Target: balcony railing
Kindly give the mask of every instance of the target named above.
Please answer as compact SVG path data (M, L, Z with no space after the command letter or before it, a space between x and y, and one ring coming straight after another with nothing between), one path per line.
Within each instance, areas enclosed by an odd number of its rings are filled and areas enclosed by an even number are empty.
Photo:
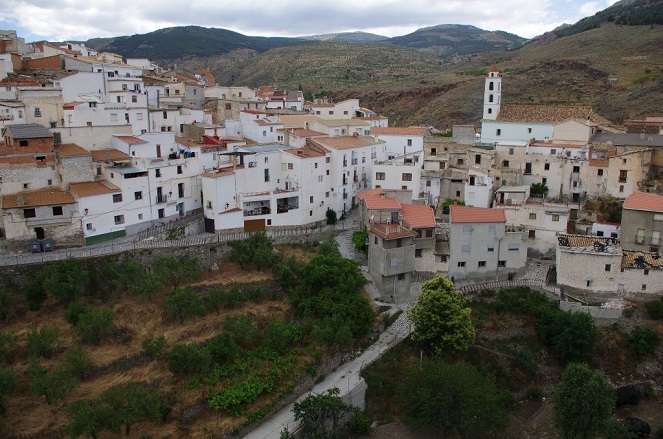
M354 159L352 159L352 165L357 165L358 163L358 159L356 158Z
M167 195L160 195L162 196L157 195L156 198L156 204L162 204L167 202Z
M343 167L347 167L347 162L348 164L347 160L344 160L343 163Z
M347 199L348 197L348 193L343 193L343 199Z

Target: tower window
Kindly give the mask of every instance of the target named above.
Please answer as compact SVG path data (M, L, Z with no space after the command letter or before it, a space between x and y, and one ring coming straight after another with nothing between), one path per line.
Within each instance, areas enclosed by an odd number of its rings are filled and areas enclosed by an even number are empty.
M494 90L494 83L492 80L489 84L489 89L490 91Z
M494 97L491 93L491 95L489 95L489 102L493 102L494 101Z

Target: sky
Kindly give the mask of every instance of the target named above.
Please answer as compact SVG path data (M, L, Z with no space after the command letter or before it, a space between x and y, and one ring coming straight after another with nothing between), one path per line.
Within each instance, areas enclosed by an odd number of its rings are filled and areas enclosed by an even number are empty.
M203 0L3 0L0 9L0 30L13 29L28 42L43 40L52 41L70 41L145 33L166 27L194 25L227 29L251 36L297 36L356 31L369 32L389 37L405 35L423 27L445 24L467 24L488 30L504 30L528 39L551 30L564 23L572 24L613 4L616 0L363 0L255 0L251 1Z

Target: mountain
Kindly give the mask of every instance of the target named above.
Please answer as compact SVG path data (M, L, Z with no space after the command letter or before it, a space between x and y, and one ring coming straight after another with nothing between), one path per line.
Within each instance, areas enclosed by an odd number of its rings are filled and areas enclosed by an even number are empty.
M252 37L224 29L197 27L199 26L184 26L167 28L144 34L140 34L110 38L88 40L86 44L95 49L117 53L127 58L146 58L156 61L174 61L196 57L206 57L226 54L236 50L249 50L259 52L264 52L272 48L305 43L305 41L294 38L272 37Z
M336 42L343 42L363 44L368 44L388 40L389 38L384 36L358 31L356 32L351 32L335 33L305 36L296 37L305 40Z
M460 55L466 55L489 51L501 51L513 49L522 45L527 39L503 31L487 31L470 25L448 24L441 25L424 28L403 36L392 38L382 43L419 50L439 56Z
M629 25L644 25L663 24L663 0L621 0L613 5L597 13L590 17L585 18L572 25L552 31L559 37L573 35L575 34L599 27L602 23L613 22L616 24Z

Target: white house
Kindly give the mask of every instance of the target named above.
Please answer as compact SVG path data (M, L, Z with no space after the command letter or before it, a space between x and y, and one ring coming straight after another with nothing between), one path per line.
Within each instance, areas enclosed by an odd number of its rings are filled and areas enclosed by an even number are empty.
M399 155L423 152L424 148L424 138L428 133L428 128L422 127L377 127L371 129L371 134L379 140L384 141L387 154Z

